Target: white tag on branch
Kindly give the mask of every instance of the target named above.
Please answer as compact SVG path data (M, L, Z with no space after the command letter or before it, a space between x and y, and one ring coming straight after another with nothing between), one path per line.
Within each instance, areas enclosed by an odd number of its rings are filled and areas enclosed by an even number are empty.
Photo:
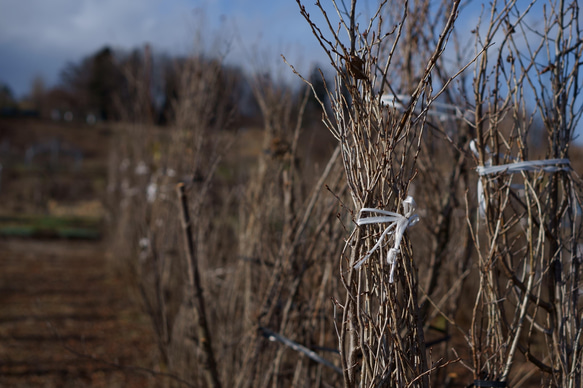
M390 248L387 257L387 263L391 265L390 278L390 283L394 283L394 273L396 265L396 256L400 251L400 246L404 233L407 228L416 224L419 220L419 216L414 213L416 209L416 203L412 197L408 196L403 202L403 208L404 216L398 213L372 208L364 208L360 210L356 223L360 226L368 224L372 224L389 223L372 249L366 253L366 255L355 264L353 268L358 269L372 254L372 253L381 247L384 240L389 234L394 234L394 243L392 248ZM361 218L364 212L375 213L381 214L381 216L377 216Z

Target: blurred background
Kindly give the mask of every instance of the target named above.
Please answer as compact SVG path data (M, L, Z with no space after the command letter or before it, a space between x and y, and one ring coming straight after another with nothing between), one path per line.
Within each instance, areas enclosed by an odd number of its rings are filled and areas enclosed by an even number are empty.
M281 53L304 74L318 77L315 67L326 68L325 59L301 16L296 2L250 1L21 1L0 0L0 386L62 387L200 386L200 370L189 361L198 353L189 330L190 315L183 311L185 272L183 243L173 186L180 181L192 182L189 193L194 212L200 212L200 203L208 205L209 223L200 223L194 234L212 224L224 238L202 236L201 250L213 250L213 256L203 260L205 286L219 291L232 277L233 266L241 265L242 250L247 249L244 260L257 261L253 250L238 247L238 233L247 233L245 214L255 213L259 199L251 200L250 183L267 178L256 178L259 165L274 159L275 173L289 162L292 126L306 87L282 60ZM306 183L321 171L333 149L333 139L320 124L319 104L310 96L307 113L311 118L310 130L302 134L307 165ZM228 346L246 339L248 326L241 326ZM234 364L224 372L235 380ZM279 235L280 227L274 218L273 236ZM213 214L234 213L216 221ZM210 193L197 195L204 185ZM281 204L275 201L266 214ZM212 323L218 318L211 307Z

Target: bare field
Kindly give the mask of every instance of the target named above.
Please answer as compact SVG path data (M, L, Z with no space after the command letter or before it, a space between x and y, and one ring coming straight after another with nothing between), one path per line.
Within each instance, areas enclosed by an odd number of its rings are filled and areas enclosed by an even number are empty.
M104 215L101 200L105 186L107 159L111 132L106 128L28 120L0 120L0 161L3 165L0 190L0 209L2 232L20 230L20 237L0 236L0 370L0 387L132 387L155 386L159 380L144 370L155 371L157 352L149 318L141 312L138 298L133 296L125 280L113 275L107 260L106 242L96 237L102 233ZM54 232L64 217L77 220L91 219L95 234L70 238L53 238L60 235ZM51 144L56 140L60 143L56 161L50 153L38 153L30 164L26 160L26 152L36 145ZM63 152L64 148L81 151L83 160L80 165ZM77 227L68 225L69 231Z
M148 320L140 311L136 303L129 298L127 289L123 282L108 273L103 246L100 242L76 242L64 240L42 240L15 239L0 241L0 270L2 274L0 284L0 385L24 387L30 386L55 387L141 387L154 380L132 367L152 368L155 361L155 350Z

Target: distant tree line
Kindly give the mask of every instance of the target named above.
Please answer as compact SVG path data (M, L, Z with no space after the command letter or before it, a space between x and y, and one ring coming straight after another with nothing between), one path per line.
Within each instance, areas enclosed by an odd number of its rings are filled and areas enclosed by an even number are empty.
M0 107L4 115L18 111L30 111L43 118L63 119L65 113L77 120L85 120L90 116L93 120L145 122L162 125L174 122L176 102L180 99L180 85L188 66L192 67L192 61L198 61L199 67L210 67L219 69L217 76L225 87L221 89L222 99L232 106L237 115L241 117L259 117L260 111L251 86L242 68L238 66L228 65L216 59L202 55L192 56L173 56L154 52L148 44L141 48L135 48L129 51L119 50L106 46L76 62L70 62L61 70L59 83L54 87L47 89L42 79L38 77L33 80L30 93L20 101L16 100L8 86L0 84ZM326 96L324 83L318 70L313 70L311 77L320 98L324 100ZM316 112L320 105L313 97L309 104ZM281 87L292 87L286 84Z

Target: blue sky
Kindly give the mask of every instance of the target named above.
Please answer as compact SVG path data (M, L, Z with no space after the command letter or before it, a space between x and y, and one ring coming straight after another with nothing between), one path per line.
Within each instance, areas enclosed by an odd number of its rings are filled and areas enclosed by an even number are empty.
M295 0L70 0L0 0L0 82L8 84L16 96L20 97L28 92L34 76L42 76L48 86L55 84L64 65L70 61L76 62L107 44L115 48L129 49L150 43L155 50L175 54L184 54L192 51L196 40L196 32L202 30L207 48L231 46L226 60L233 62L243 62L247 66L253 57L261 56L261 66L280 67L278 71L285 72L280 55L284 53L290 61L306 70L313 62L322 61L323 57L306 23L300 15Z
M58 82L60 72L68 61L77 62L106 45L120 49L131 49L150 43L155 51L171 54L186 54L203 45L206 52L229 47L226 61L294 77L289 69L282 61L280 54L284 54L288 60L305 74L316 63L325 65L327 61L300 12L295 0L0 0L0 82L8 84L18 98L29 92L34 76L41 76L49 87ZM473 0L458 19L457 28L469 31L477 21L482 0ZM364 19L374 10L377 0L359 0ZM316 18L319 14L313 5L316 0L303 0L311 15ZM197 32L202 32L202 40L197 38ZM529 0L518 0L526 5ZM471 34L465 34L472 40Z
M77 62L107 45L117 49L128 50L150 43L155 51L171 54L187 54L199 49L207 53L228 51L226 61L254 71L269 72L278 77L296 78L281 58L281 53L302 73L307 75L314 64L326 66L327 61L299 10L295 0L0 0L0 82L9 86L18 99L30 91L33 78L41 76L48 88L59 82L59 74L68 62ZM488 0L466 0L470 3L461 13L456 23L456 30L471 43L474 38L469 31L474 28L478 20L482 3ZM376 7L377 0L359 0L361 16L366 19ZM314 5L315 0L303 0L305 5L318 24L324 26ZM542 12L540 8L528 14L534 25L542 27ZM531 0L517 0L524 8ZM469 44L468 58L473 54L473 44ZM323 5L329 4L330 0L322 0ZM202 31L202 40L196 37Z
M227 62L240 64L248 68L260 68L289 77L295 77L281 59L281 53L303 73L308 73L314 64L324 65L328 62L300 13L296 0L0 0L0 82L8 84L18 98L29 92L33 79L40 75L48 88L58 82L60 72L67 62L77 62L106 45L119 49L132 49L150 43L155 51L171 54L186 54L205 45L205 52L228 48ZM361 14L365 19L376 8L377 0L358 0ZM314 5L315 0L303 0L315 21L322 20ZM477 20L477 7L473 7L471 20ZM201 30L203 35L202 41L196 37ZM331 1L323 0L325 5ZM350 0L344 0L349 6Z

